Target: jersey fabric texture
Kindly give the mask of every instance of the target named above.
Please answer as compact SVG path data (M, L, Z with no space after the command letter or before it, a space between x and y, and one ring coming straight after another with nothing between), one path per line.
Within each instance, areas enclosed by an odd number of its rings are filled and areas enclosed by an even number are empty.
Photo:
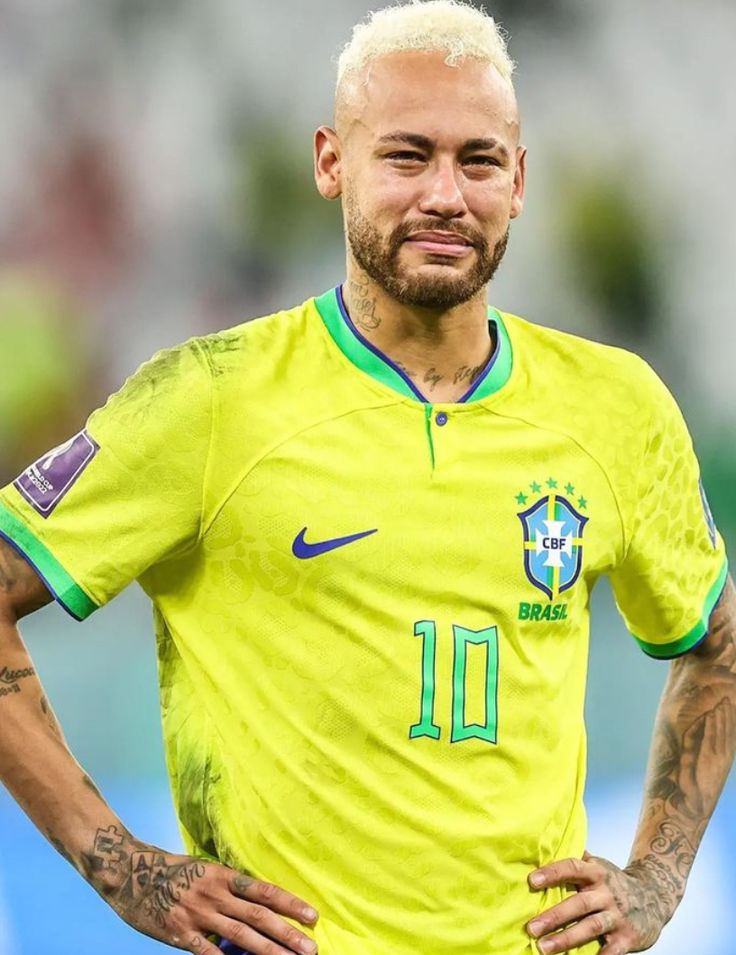
M159 353L89 419L86 430L36 464L0 494L0 532L33 563L63 606L82 619L137 578L155 607L164 736L176 809L188 849L281 885L315 905L322 915L314 933L322 955L523 955L535 950L523 927L531 917L563 899L563 889L533 894L526 884L531 869L586 849L584 701L591 589L607 573L625 622L646 654L664 659L690 650L702 639L727 575L724 545L710 517L688 431L672 397L650 368L634 355L489 310L495 353L461 401L435 405L351 323L338 288L298 307Z

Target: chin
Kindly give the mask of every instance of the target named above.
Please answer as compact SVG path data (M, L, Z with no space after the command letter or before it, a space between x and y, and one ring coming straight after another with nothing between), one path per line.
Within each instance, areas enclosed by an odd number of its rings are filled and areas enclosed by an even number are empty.
M471 270L473 263L463 262L449 258L436 261L423 262L410 267L405 267L398 271L396 277L398 281L412 283L425 281L440 281L444 279L451 283L455 281L462 281Z
M448 310L466 302L477 293L477 289L467 287L467 283L463 282L463 276L458 275L454 280L447 275L447 269L443 270L444 276L436 268L429 272L397 275L395 288L387 290L402 304L432 310Z

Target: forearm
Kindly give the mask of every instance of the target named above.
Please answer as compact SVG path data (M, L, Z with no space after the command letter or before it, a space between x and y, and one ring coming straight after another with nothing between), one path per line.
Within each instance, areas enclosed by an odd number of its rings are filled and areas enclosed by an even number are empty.
M104 860L98 858L95 851L98 833L113 827L119 835L125 833L123 826L70 752L15 624L6 619L0 623L0 780L44 835L97 890L103 892L109 887L111 873L105 870Z
M709 634L702 647L675 661L672 665L659 707L651 749L643 808L627 869L650 873L659 889L648 903L656 906L663 922L669 920L682 897L694 857L730 770L736 748L736 605L733 586L730 582L712 616Z

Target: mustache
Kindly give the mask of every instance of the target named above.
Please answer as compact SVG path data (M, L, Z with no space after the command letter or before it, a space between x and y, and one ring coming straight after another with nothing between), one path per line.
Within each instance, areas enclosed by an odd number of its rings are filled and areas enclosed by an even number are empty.
M396 228L391 235L391 249L397 249L412 233L427 231L453 232L463 237L475 247L484 248L486 244L485 237L466 223L458 222L448 222L442 219L427 218L403 223Z

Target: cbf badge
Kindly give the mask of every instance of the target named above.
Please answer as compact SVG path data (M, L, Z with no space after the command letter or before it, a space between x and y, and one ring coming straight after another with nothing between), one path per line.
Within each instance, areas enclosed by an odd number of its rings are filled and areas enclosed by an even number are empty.
M575 495L575 487L568 483L564 488L564 494L558 488L558 482L550 478L545 484L550 493L540 498L527 509L518 513L523 528L524 544L524 563L527 576L533 585L544 592L551 601L555 601L563 593L571 588L578 578L582 567L584 530L589 518L579 512L588 507L585 497ZM518 504L526 504L530 496L521 492L517 497ZM542 491L542 485L534 482L530 487L536 495Z

